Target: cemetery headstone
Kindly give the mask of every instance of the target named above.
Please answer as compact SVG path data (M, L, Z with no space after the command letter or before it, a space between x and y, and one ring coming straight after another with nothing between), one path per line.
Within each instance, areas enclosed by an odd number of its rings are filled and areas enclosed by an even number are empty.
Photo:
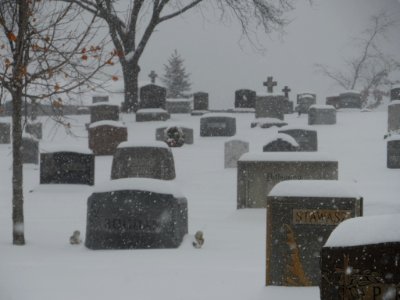
M342 92L339 96L340 100L340 108L354 108L361 109L362 105L362 101L360 92L356 91L347 91L343 93Z
M336 110L333 106L327 105L313 105L309 108L308 113L308 125L331 125L336 124Z
M11 125L8 123L6 123L0 122L0 144L9 144L11 139L10 134L11 136Z
M89 125L88 134L89 132L89 140L88 138L89 145L89 149L91 149L95 155L113 155L118 145L122 142L127 141L128 136L127 129L122 123L115 121L99 121Z
M184 235L188 233L188 212L187 199L179 193L172 183L160 180L137 178L116 179L95 187L94 192L88 199L87 208L87 218L85 246L90 249L141 249L164 248L174 248L179 247L183 239Z
M85 106L81 106L77 108L77 114L80 115L85 115L90 114L90 108Z
M263 152L261 153L246 153L238 160L237 191L237 208L266 208L266 196L277 183L288 180L309 180L313 179L320 180L338 180L338 161L328 157L314 153L300 152L292 153L294 152Z
M299 151L318 151L318 142L317 131L313 129L310 127L305 127L303 128L297 127L286 126L281 128L278 132L278 133L282 133L287 134L291 136L295 139L299 146L298 152Z
M249 152L249 143L241 140L231 140L226 142L225 141L224 148L224 167L227 168L236 168L237 166L237 162L242 155L248 152Z
M393 131L397 131L400 130L400 100L393 100L388 106L388 130L389 132Z
M338 96L328 96L330 97L326 97L326 105L330 105L336 108L337 109L341 108L340 107L340 97Z
M389 138L387 142L387 168L396 168L396 169L400 168L400 134L396 135L394 135Z
M284 115L287 110L287 104L284 95L268 95L266 96L259 96L256 98L255 113L255 118L273 118L282 120L284 119Z
M194 110L198 111L207 110L209 109L209 94L205 92L197 92L193 94L193 106Z
M320 251L331 233L337 225L346 219L362 215L362 198L349 184L333 180L289 180L277 184L267 196L267 245L266 268L266 285L291 286L312 286L319 285L321 276L320 269Z
M93 104L90 106L90 110L91 114L90 123L93 123L99 121L107 120L118 121L119 119L119 106L102 102L98 102L100 103Z
M165 110L166 108L166 88L163 87L155 84L147 84L149 85L145 85L140 88L140 109L157 108L161 108Z
M193 129L185 127L178 125L172 125L174 126L165 127L161 127L156 129L156 140L158 141L162 141L166 142L166 141L168 137L168 130L172 127L178 127L183 133L184 144L193 144L194 140L193 133Z
M278 85L276 81L273 81L273 77L272 76L268 76L270 77L267 77L267 81L262 83L264 84L263 85L267 87L267 92L269 93L273 93L273 87Z
M33 136L37 139L42 139L42 123L38 122L34 122L32 123L30 122L26 124L25 128L25 132L32 135Z
M263 152L281 152L298 151L299 146L295 139L289 135L282 133L278 133L278 134L269 139L265 145L263 147Z
M92 99L92 103L107 102L109 102L109 96L103 95L95 95L97 96L93 96Z
M390 97L391 95L391 101L398 100L400 100L400 85L396 85L391 88L391 92Z
M189 99L167 99L166 102L166 109L169 114L190 114L192 109L191 108L191 100Z
M400 275L398 263L400 255L400 237L398 229L400 217L399 213L392 215L384 215L353 218L345 221L338 225L329 237L321 252L321 270L322 276L320 290L321 299L375 299L379 300L390 299L400 299Z
M302 94L297 94L297 112L301 114L306 114L311 106L316 104L316 94L310 93L300 93Z
M22 162L25 164L38 164L39 162L39 142L35 137L28 135L23 135L22 142Z
M256 94L256 92L252 90L246 89L235 90L235 102L234 104L235 108L255 108Z
M175 178L175 166L172 152L168 146L162 142L140 143L122 142L117 148L114 154L111 171L111 179L129 178L133 177L144 178L149 178L165 180L171 180Z
M93 185L94 183L95 157L91 151L77 147L67 146L61 146L57 147L48 147L47 149L40 153L40 184L80 184Z
M264 128L277 127L281 127L286 126L289 124L279 119L273 118L258 118L251 122L251 128L259 127L260 128Z
M204 137L221 136L234 136L236 133L236 118L227 115L221 114L211 114L209 115L205 115L200 118L200 136Z
M168 112L161 108L151 108L149 109L140 109L136 111L136 122L160 121L165 121L169 119L170 119L170 115Z

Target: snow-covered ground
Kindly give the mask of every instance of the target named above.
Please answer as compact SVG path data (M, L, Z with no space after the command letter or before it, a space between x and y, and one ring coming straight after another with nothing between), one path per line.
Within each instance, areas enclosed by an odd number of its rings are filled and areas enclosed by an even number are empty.
M149 300L157 299L184 300L226 299L235 300L288 299L295 298L300 300L319 299L318 287L298 288L276 287L265 287L266 209L236 209L236 169L224 169L224 142L232 138L217 137L209 138L199 136L199 117L184 115L173 115L170 121L135 123L133 115L121 115L128 128L129 141L147 142L155 140L155 129L170 123L178 123L195 129L195 144L172 149L176 166L176 182L188 200L189 210L189 234L179 249L95 251L87 249L82 245L70 246L69 238L73 231L79 229L84 237L86 224L86 201L94 187L71 185L39 185L39 168L34 165L24 165L25 217L26 246L15 246L11 245L11 145L0 145L0 300L50 300L126 299ZM387 129L387 112L374 112L344 111L338 113L336 125L312 126L318 130L319 151L337 158L339 162L339 179L356 182L359 192L364 198L364 215L376 215L400 213L400 170L386 169L386 142L383 137ZM60 128L55 128L51 120L44 118L44 138L41 142L41 149L50 144L87 146L87 133L84 126L89 120L89 116L72 116L70 120L75 136L69 136ZM269 137L276 134L277 129L249 128L255 114L235 114L237 121L237 138L250 141L250 151L259 152ZM96 157L95 183L99 184L109 179L112 156ZM194 249L191 244L194 232L201 229L206 237L203 249ZM308 116L286 115L289 125L306 126Z

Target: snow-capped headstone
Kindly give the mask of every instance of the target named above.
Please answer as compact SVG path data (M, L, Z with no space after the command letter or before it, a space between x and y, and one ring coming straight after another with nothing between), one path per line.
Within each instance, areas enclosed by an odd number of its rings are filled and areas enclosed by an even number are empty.
M166 109L169 114L190 114L192 109L191 110L192 103L191 99L167 99L166 102Z
M388 130L389 132L393 131L397 131L400 130L400 100L393 100L388 106Z
M334 180L292 180L279 183L272 189L267 198L267 231L266 285L291 286L311 286L320 284L320 251L331 233L338 224L346 219L362 215L362 199L352 185Z
M100 102L90 106L90 107L91 114L90 123L92 123L105 120L119 121L119 106L102 102Z
M340 107L340 97L338 96L330 96L326 97L326 105L330 105L335 107L337 109L341 108Z
M394 168L399 169L400 167L400 133L399 135L395 135L390 138L387 142L387 168Z
M156 140L159 141L166 141L168 137L167 136L167 132L169 128L173 127L177 127L183 132L184 136L184 144L193 144L194 141L193 130L192 128L185 127L178 125L174 125L176 126L163 127L157 128L156 131Z
M170 119L170 114L165 110L161 108L149 108L147 109L139 109L136 113L136 122L160 121L165 121L169 119Z
M392 87L390 96L391 101L398 100L400 100L400 85L395 85L397 86Z
M316 104L316 94L312 93L299 93L301 94L297 94L297 106L296 111L301 114L306 114L311 106Z
M331 125L336 124L336 110L333 106L327 105L313 105L309 108L308 113L308 125Z
M287 126L288 124L288 123L276 118L258 118L251 122L251 123L250 127L253 128L257 127L265 129L267 128L274 127L280 127Z
M22 149L22 162L25 164L38 164L39 162L39 141L33 136L24 135L22 139L22 146L21 151Z
M279 152L298 151L299 147L299 145L294 138L289 135L283 133L279 133L276 135L269 139L263 147L263 152Z
M117 148L114 154L111 171L111 179L130 178L149 178L165 180L170 180L175 179L175 167L173 155L168 145L162 142L140 143L122 142Z
M197 92L193 94L193 109L196 111L207 111L209 108L209 94L205 92Z
M285 111L287 110L284 95L276 95L270 94L272 95L260 96L256 96L255 111L255 118L273 118L283 120Z
M109 96L105 95L95 95L97 96L93 96L92 99L92 103L107 102L109 102Z
M184 235L188 233L188 214L187 199L178 192L171 182L152 179L132 178L113 180L94 188L94 193L88 198L87 207L87 218L85 246L90 249L140 249L163 248L178 248L183 239Z
M338 180L338 161L329 157L315 153L297 152L284 152L280 153L266 152L260 153L246 153L238 160L237 187L237 208L266 208L266 197L273 187L279 182L289 180L309 180L313 179L320 180L324 179L329 180Z
M376 299L383 300L400 298L400 278L399 265L400 251L399 214L354 218L344 221L332 232L321 252L321 270L322 276L320 288L321 299Z
M299 147L298 151L317 151L318 149L318 144L317 131L311 128L306 128L294 127L286 126L281 128L278 132L278 133L282 133L287 134L293 137L299 145Z
M234 136L236 133L236 118L228 115L218 114L206 114L200 118L200 136L204 137L221 136Z
M236 168L237 166L237 162L242 155L248 152L249 152L249 143L245 141L239 140L231 140L224 143L224 167L227 168Z
M340 94L339 93L340 103L340 108L354 108L361 109L362 105L362 101L360 92L356 91L347 91Z
M240 89L235 91L235 100L234 104L235 108L255 108L256 94L256 92L252 90L248 89Z
M5 123L1 122L0 125L0 144L9 144L10 142L11 127L10 123Z
M38 122L28 122L25 127L25 132L32 135L33 136L37 139L42 139L42 123Z
M56 147L49 147L44 149L40 154L40 184L81 184L92 185L94 184L95 164L95 156L89 149L70 146L60 146Z
M140 90L140 109L159 108L166 109L166 88L152 83L153 84L148 84L141 87Z
M127 141L127 135L128 137L127 129L122 123L115 121L99 121L89 125L88 132L89 137L88 138L89 147L95 155L113 155L118 145L122 142Z

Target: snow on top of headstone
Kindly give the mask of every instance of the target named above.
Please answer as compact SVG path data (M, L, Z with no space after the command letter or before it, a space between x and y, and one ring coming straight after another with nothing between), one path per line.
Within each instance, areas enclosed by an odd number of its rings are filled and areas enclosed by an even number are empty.
M64 152L68 152L86 154L93 154L93 153L89 148L85 147L78 146L74 145L47 145L43 146L42 144L41 149L41 153L49 153Z
M190 102L194 101L192 99L184 98L167 98L166 101L169 102Z
M316 162L325 161L335 162L338 160L327 155L319 153L297 152L250 152L243 155L238 161L273 161L286 162L303 161L307 161L311 162L316 161Z
M361 94L360 91L356 90L345 90L347 91L342 91L344 92L340 93L340 95L351 94Z
M276 133L278 134L274 135L267 139L266 144L268 144L274 141L279 140L285 141L295 147L299 147L299 145L295 139L291 136L287 134L283 133Z
M323 109L336 110L336 108L335 107L331 105L315 104L313 105L312 106L311 104L310 109L312 108L317 109Z
M101 120L103 121L98 121L90 124L89 127L90 128L92 128L100 126L104 126L121 127L126 127L122 122L110 120Z
M136 114L137 113L164 113L167 111L161 108L144 108L146 109L141 109L137 110Z
M312 97L313 99L316 95L315 93L309 92L302 92L304 93L299 93L298 96L299 99L303 98L307 98Z
M400 100L394 100L390 102L389 105L389 106L394 105L399 105L400 104Z
M220 118L218 117L224 117L222 118L226 117L235 118L232 114L226 113L207 113L203 115L202 118L216 117Z
M169 150L171 150L170 149L166 143L159 141L149 141L145 142L131 141L126 141L121 143L120 143L117 148L131 148L140 147L159 148L165 148Z
M312 131L316 131L315 128L314 128L310 126L305 125L303 126L287 125L288 126L284 126L279 129L279 131L290 130L299 130Z
M264 123L262 124L279 123L279 124L286 123L286 122L277 118L274 118L267 117L263 118L258 118L254 119L253 123Z
M184 197L181 193L174 181L145 178L124 178L120 179L112 180L105 182L100 183L102 184L95 185L93 192L96 193L103 193L116 191L131 190L147 191L149 192L163 194L170 194L178 198Z
M96 102L98 103L93 103L88 106L115 106L119 107L117 106L119 105L108 102Z
M345 220L336 227L329 237L324 247L346 247L375 244L393 242L400 242L400 214L394 214L392 215L385 215L362 217L358 217Z
M281 92L267 93L263 92L265 93L257 93L257 98L264 97L269 97L267 96L274 97L285 97L283 93Z
M400 134L394 134L392 135L391 135L385 140L390 141L399 141L400 139Z
M151 80L139 80L138 82L139 88L140 88L147 85L154 85L166 88L165 84L162 83L161 80L156 80L156 82L154 83L151 82Z
M355 184L350 182L346 182L334 180L290 180L277 183L273 188L267 196L280 197L309 197L313 198L318 197L322 197L355 198L359 198L361 197L356 188Z

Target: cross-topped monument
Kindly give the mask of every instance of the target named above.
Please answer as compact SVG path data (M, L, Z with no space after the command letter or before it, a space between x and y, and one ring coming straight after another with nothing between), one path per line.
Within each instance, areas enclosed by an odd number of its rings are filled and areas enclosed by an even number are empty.
M278 85L276 81L273 81L273 77L271 76L272 77L267 77L267 81L262 84L267 87L268 94L269 93L273 93L273 87Z
M289 92L291 92L291 89L287 86L285 86L283 90L282 88L282 92L284 92L285 97L288 98L289 98Z
M158 76L153 69L148 76L149 76L151 80L151 84L152 82L154 85L156 78L157 76L158 78Z

